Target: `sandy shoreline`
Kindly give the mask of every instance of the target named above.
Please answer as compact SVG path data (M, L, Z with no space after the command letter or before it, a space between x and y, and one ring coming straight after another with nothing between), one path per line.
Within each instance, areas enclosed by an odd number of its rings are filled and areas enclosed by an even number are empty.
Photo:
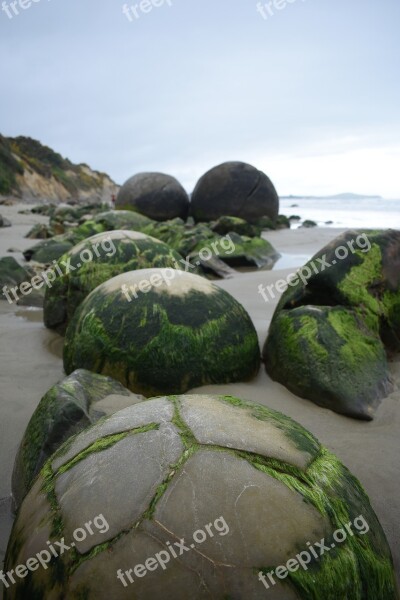
M400 482L396 472L400 447L400 391L400 359L391 366L397 383L397 391L383 401L374 420L370 423L353 420L319 407L308 401L296 397L281 385L271 381L262 367L257 378L253 382L218 386L204 386L201 391L228 393L263 404L281 411L295 419L317 436L321 443L336 454L361 482L369 495L371 502L386 533L394 558L398 580L400 572L400 538L399 534L400 512ZM28 421L43 394L63 376L61 356L62 337L44 329L41 309L30 310L0 301L0 396L2 416L0 423L1 470L0 487L0 558L3 559L11 524L9 509L10 480L15 454ZM259 283L268 285L292 272L292 268L240 274L233 279L217 282L242 303L254 321L262 345L265 340L269 324L279 296L267 303L257 291ZM343 230L326 228L272 231L265 236L280 252L302 265L304 256L310 256ZM33 224L47 222L47 218L34 215L18 215L21 206L0 206L0 213L13 223L12 228L0 229L0 257L10 255L7 251L10 246L23 250L36 242L22 238ZM18 259L22 254L10 254Z

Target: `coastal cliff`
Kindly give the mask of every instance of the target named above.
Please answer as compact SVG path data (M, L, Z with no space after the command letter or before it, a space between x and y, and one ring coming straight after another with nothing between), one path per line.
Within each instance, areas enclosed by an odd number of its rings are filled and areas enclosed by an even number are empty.
M117 193L118 187L112 179L104 173L93 170L86 164L74 164L38 141L28 137L21 136L14 138L8 138L0 135L0 198L9 197L17 198L24 201L66 201L70 200L83 201L109 201L112 195Z

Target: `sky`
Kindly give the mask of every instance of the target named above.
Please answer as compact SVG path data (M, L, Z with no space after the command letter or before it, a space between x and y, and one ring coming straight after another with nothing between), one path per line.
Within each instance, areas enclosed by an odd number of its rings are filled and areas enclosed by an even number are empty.
M230 0L128 0L14 0L14 10L9 0L5 0L0 11L0 78L3 88L0 97L0 132L7 136L27 135L39 140L73 161L108 173L118 184L140 171L161 171L176 176L190 193L202 173L227 160L245 160L265 172L273 181L280 195L297 194L319 195L351 192L400 198L400 35L400 1L392 0L261 0Z

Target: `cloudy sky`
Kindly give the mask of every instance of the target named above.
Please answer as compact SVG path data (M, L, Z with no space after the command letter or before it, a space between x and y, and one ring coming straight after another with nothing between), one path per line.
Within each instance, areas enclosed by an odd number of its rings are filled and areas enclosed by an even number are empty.
M118 0L18 0L14 4L17 16L7 0L0 11L1 93L0 131L6 136L30 135L76 162L85 162L97 170L107 171L119 184L136 172L154 170L175 174L190 192L198 177L214 165L227 160L242 160L253 164L270 175L280 194L328 194L349 191L400 198L400 77L399 0L289 0L260 1L258 13L256 0L167 0L130 0L126 5Z

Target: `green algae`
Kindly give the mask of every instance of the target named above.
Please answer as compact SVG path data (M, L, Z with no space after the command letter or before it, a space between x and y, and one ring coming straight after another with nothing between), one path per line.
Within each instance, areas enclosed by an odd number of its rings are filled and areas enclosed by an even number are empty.
M119 433L110 435L100 438L78 454L72 459L59 468L56 475L60 475L70 470L80 462L92 454L103 451L113 446L123 439L129 436L147 432L148 431L159 429L159 424L155 423L150 423L150 424Z
M216 397L220 400L229 404L247 409L256 419L269 422L276 427L285 433L285 434L295 445L299 450L309 454L312 460L320 452L320 445L317 439L309 432L299 424L286 415L262 405L252 403L232 396L223 395Z
M370 332L364 327L362 320L358 320L351 311L330 311L327 316L328 322L343 341L343 344L339 350L343 361L348 364L350 369L354 372L363 367L367 362L375 363L376 362L380 363L385 360L385 356L382 345L377 335Z
M51 461L48 461L41 470L41 475L43 479L43 484L41 489L46 496L51 508L52 514L52 523L51 538L60 538L64 532L64 527L61 512L61 508L58 502L55 490L55 474L51 466Z
M384 534L373 512L368 499L360 484L343 466L338 459L322 447L319 457L310 465L305 479L294 478L292 474L284 474L269 468L253 459L251 463L256 468L279 480L295 492L299 493L323 515L329 518L332 526L332 533L352 523L361 514L371 529L363 536L355 531L353 536L348 534L346 540L334 549L331 545L333 537L327 538L326 545L331 549L318 559L313 558L307 570L300 569L295 572L289 572L288 578L304 600L336 600L337 598L363 600L395 600L397 596L392 562L386 546ZM350 490L350 497L343 499L343 490ZM299 552L308 550L308 548L297 548ZM312 545L321 540L309 540ZM264 573L272 568L262 567Z

